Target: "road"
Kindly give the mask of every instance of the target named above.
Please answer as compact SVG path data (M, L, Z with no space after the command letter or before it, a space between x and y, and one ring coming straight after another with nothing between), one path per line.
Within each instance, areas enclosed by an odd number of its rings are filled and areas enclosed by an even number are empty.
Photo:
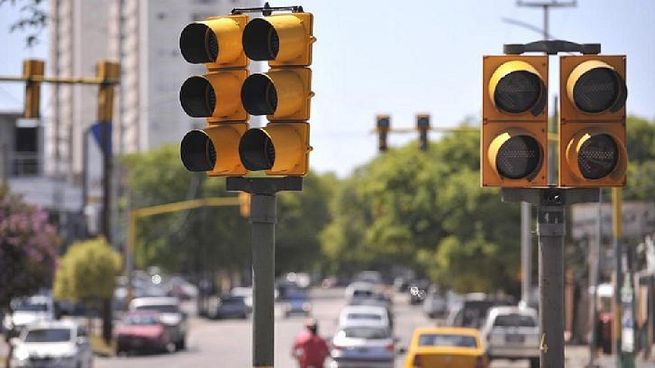
M188 350L172 354L150 355L106 358L97 358L95 364L96 368L163 368L192 367L196 368L213 367L251 367L251 320L230 320L210 321L202 319L192 318L190 334L188 338ZM319 322L319 333L323 336L331 336L335 330L338 313L344 304L343 289L331 289L312 291L313 315ZM394 306L396 329L396 334L400 339L399 346L407 346L414 328L439 323L425 317L420 307L410 306L402 295L397 295ZM290 355L290 348L297 333L302 330L304 318L300 317L284 319L278 311L276 315L275 367L296 367ZM527 362L494 361L491 368L511 368L528 367ZM575 357L567 361L567 367L583 366L584 357ZM397 359L396 367L402 367L404 356Z

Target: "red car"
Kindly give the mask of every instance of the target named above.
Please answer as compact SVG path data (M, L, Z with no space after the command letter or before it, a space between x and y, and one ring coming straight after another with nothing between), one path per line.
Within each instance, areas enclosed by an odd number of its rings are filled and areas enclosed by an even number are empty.
M159 313L151 311L135 311L127 314L120 325L115 329L116 345L116 353L132 351L163 352L175 352L175 344L165 326L160 320Z

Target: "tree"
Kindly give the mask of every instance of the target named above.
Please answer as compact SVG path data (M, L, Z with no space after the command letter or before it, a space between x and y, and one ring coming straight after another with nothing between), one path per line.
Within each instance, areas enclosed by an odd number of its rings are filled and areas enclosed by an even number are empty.
M42 5L45 4L45 0L0 0L0 6L9 3L13 6L15 6L19 3L23 4L20 9L21 14L20 18L10 25L10 32L19 31L29 31L26 37L26 46L31 47L38 43L40 32L44 29L47 24L47 12Z
M54 268L57 261L57 252L59 240L54 227L48 222L48 216L46 212L23 202L20 197L11 195L6 188L0 186L0 308L11 314L11 299L28 296L51 285ZM10 363L11 346L7 359L7 367ZM9 338L12 334L8 333L5 337Z
M56 273L54 285L54 292L55 298L62 300L81 301L88 305L99 301L103 302L103 338L108 342L111 338L111 320L106 307L111 308L111 302L116 284L115 279L121 269L121 259L120 254L111 248L104 238L90 240L74 243L68 250L62 259Z

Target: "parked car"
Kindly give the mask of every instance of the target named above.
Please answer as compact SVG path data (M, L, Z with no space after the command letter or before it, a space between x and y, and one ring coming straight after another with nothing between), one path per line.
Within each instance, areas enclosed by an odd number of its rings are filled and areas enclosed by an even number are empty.
M389 313L387 309L381 306L363 305L358 305L356 306L345 306L341 311L339 317L338 324L341 328L364 323L376 324L382 327L392 329L392 323L389 317Z
M428 317L433 319L440 317L446 317L448 313L448 306L446 301L444 297L436 292L432 291L429 292L424 301L423 306L424 311Z
M208 316L213 319L237 318L246 319L249 313L249 309L245 302L245 298L241 296L224 295L218 299L216 307L213 312L211 310Z
M130 311L154 311L160 313L160 320L166 327L170 334L171 338L175 343L177 350L185 349L186 345L186 338L188 330L188 326L187 315L180 310L179 301L176 297L142 297L133 299L130 303L129 308Z
M354 368L358 367L379 368L393 368L395 359L395 343L390 329L377 323L362 321L363 322L350 324L349 326L339 328L332 339L331 350L331 354L332 360L330 368Z
M137 311L127 313L120 324L116 328L114 332L116 341L116 355L122 352L137 351L174 352L176 347L175 343L171 337L171 333L167 330L166 325L161 322L160 313L153 311Z
M478 330L471 328L436 327L419 328L414 331L408 351L404 366L406 368L448 367L453 368L485 368L489 365L485 355L485 349Z
M528 308L522 308L511 306L504 306L502 307L494 307L489 310L486 322L481 332L484 340L487 346L487 354L490 361L494 359L508 359L512 360L525 359L529 361L531 368L539 368L539 332L536 309Z
M90 368L93 364L93 356L86 330L72 321L40 321L25 327L19 336L10 339L14 349L11 357L12 367L46 367L69 368Z
M13 313L5 315L3 321L3 326L4 330L9 331L13 330L17 336L23 328L30 324L40 321L49 321L55 319L55 308L53 300L51 296L43 295L37 295L13 300L11 301Z
M310 316L312 309L312 305L308 297L305 293L296 293L288 296L286 300L282 304L282 308L285 318L286 318L295 314L299 314L305 316Z
M244 301L249 310L249 312L252 311L253 301L252 291L252 287L235 287L229 292L233 296L239 296L244 298Z

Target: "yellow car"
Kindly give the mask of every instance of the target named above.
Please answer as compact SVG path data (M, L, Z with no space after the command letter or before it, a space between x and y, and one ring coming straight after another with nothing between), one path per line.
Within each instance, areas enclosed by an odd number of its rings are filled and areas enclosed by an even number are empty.
M471 328L441 327L431 327L427 328L419 328L415 330L408 350L404 368L435 368L439 367L458 368L486 368L488 364L481 338L478 330Z

